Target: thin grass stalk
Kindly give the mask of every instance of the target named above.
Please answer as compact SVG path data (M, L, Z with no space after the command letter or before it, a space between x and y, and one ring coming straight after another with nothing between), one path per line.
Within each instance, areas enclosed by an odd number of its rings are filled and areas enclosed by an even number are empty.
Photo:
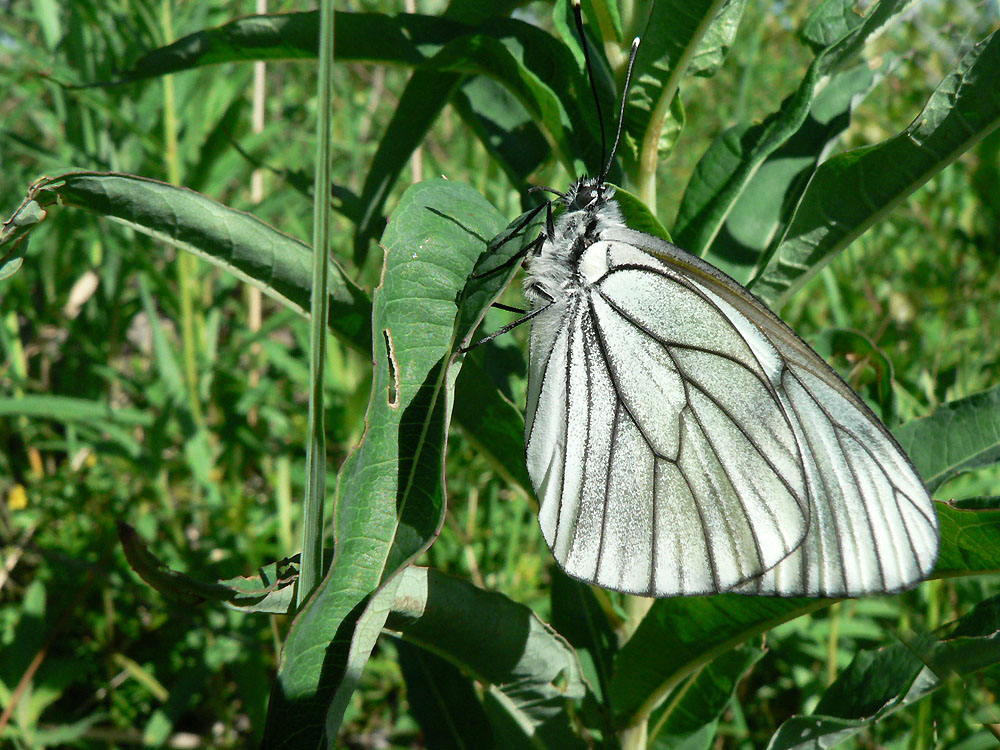
M252 133L261 134L265 127L266 63L262 60L254 63L252 123ZM262 324L262 292L257 286L247 285L246 290L248 325L252 332L258 332ZM250 358L251 367L248 378L249 389L253 390L259 385L263 363L262 358L262 347L258 340L251 345ZM262 202L264 195L263 181L264 169L257 167L251 174L250 201L255 206ZM256 425L260 413L256 405L249 410L248 421L251 426ZM256 14L263 15L267 13L267 0L256 0Z
M197 390L198 380L196 357L196 344L194 304L197 266L195 258L190 253L180 252L177 256L176 270L180 303L183 371L189 410L196 425L203 424L202 412ZM177 135L178 129L175 92L172 75L165 75L163 79L165 162L168 183L179 185L181 181L181 173ZM172 28L172 0L163 0L161 7L161 23L165 41L170 41L174 36Z
M297 595L297 606L301 607L322 576L322 532L326 479L326 452L323 389L326 355L328 304L328 257L331 235L330 174L332 144L331 127L333 100L332 78L334 59L334 0L321 0L319 61L317 147L314 199L313 278L311 308L310 391L306 462L306 481L303 513L301 566Z

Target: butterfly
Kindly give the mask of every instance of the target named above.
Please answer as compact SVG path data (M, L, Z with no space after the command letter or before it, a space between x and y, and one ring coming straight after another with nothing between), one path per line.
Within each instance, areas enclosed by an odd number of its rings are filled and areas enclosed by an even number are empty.
M875 414L818 354L746 288L705 261L660 238L628 227L612 187L604 180L614 147L601 176L578 179L559 199L564 210L554 218L549 202L544 229L526 251L524 293L532 307L522 321L531 320L525 439L527 469L540 503L539 522L545 539L559 565L574 578L626 593L657 597L732 592L768 595L846 597L901 591L927 577L936 563L940 536L933 503L907 455Z

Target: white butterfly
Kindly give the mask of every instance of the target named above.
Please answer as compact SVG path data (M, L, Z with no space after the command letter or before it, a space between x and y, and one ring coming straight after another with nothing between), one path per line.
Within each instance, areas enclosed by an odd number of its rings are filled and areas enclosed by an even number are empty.
M744 287L706 262L657 237L627 228L612 188L596 177L576 182L562 199L566 209L547 229L529 254L525 294L533 305L526 424L527 468L540 502L540 526L557 562L573 577L618 591L651 596L691 595L723 592L840 597L899 591L929 575L938 552L938 527L932 501L903 450L871 410L801 338Z
M746 288L716 268L659 237L628 228L606 177L620 138L625 104L623 95L616 138L600 177L579 179L560 199L566 210L554 221L549 202L544 231L527 246L525 293L532 311L479 342L483 343L528 320L532 321L525 440L528 472L540 502L539 520L543 534L559 565L572 577L622 592L658 597L726 592L841 597L900 591L930 575L938 556L939 534L933 503L912 464L886 427L825 361ZM588 71L592 70L578 2L573 9ZM624 84L628 88L639 42L634 39ZM507 242L539 214L540 207L527 215Z

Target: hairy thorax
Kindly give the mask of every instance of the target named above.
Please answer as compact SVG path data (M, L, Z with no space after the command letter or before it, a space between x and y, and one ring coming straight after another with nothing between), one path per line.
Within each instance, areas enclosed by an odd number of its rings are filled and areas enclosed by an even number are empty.
M527 260L527 273L524 284L524 294L534 308L563 301L581 293L607 272L605 243L600 240L601 232L612 226L625 226L618 204L610 200L614 194L614 188L598 185L596 178L582 178L573 185L561 201L566 208L554 222L552 236L546 238L537 252Z

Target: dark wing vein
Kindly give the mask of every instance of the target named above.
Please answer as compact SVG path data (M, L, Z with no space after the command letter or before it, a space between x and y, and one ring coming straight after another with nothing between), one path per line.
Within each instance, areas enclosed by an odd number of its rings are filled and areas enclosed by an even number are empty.
M773 463L767 454L750 434L746 432L727 407L688 375L685 366L675 358L671 351L672 347L714 355L731 362L752 376L767 389L777 403L790 431L794 436L794 430L772 383L758 374L734 357L722 352L676 342L667 342L625 312L602 292L598 291L602 298L609 306L625 320L661 346L670 359L685 385L692 385L716 406L736 429L740 432L779 479L793 497L797 497L796 492ZM632 417L655 455L668 461L673 460L657 452L634 416ZM592 302L590 306L591 319L596 322L596 315ZM603 334L601 336L602 355L605 348ZM610 371L611 365L605 354L605 360ZM617 381L612 373L612 382L617 386ZM742 335L734 329L737 335Z
M864 510L863 516L866 522L875 552L874 556L877 562L880 581L884 590L886 586L885 570L881 554L879 554L878 545L868 506L862 489L861 480L848 456L848 452L844 445L840 432L842 431L853 439L860 445L859 441L847 430L832 420L830 414L820 406L820 408L829 421L843 458L844 463L851 475L854 485L858 491L858 497ZM849 514L845 513L846 521L856 545L859 543ZM894 548L896 548L895 536L890 530L889 535ZM895 496L896 489L892 481L887 478ZM817 399L810 394L810 398L818 405ZM876 464L881 469L881 465L876 460ZM895 549L897 556L900 551ZM870 458L875 459L869 453ZM917 562L919 568L919 560Z
M534 431L535 417L537 413L538 404L541 399L541 395L546 385L550 361L556 349L555 343L562 334L567 324L566 320L572 316L567 315L563 315L560 324L554 328L555 333L551 339L553 344L545 356L544 362L541 366L539 387L535 401L535 408L531 416L531 425L525 440L526 445L531 441Z
M621 405L621 400L617 398L612 423L612 432L609 447L609 455L605 478L605 488L600 541L599 540L597 563L594 573L594 580L598 578L603 557L606 534L608 505L607 501L610 491L611 473L614 460L615 449Z
M762 552L757 535L754 531L754 525L743 498L731 476L728 468L721 458L720 453L695 409L690 409L692 417L697 424L701 433L711 448L726 478L733 490L747 523L754 544L758 565L761 569L759 573L746 576L745 581L764 573L768 569L763 560ZM720 516L725 524L728 535L735 542L737 538L726 512L721 512ZM770 516L774 518L766 504L764 506ZM685 389L689 387L690 383L684 379ZM694 503L698 505L697 498Z
M632 412L630 407L621 395L623 390L618 380L617 375L609 357L603 331L601 330L593 304L592 300L588 300L590 320L594 331L599 351L603 360L615 393L617 403L623 407L649 448L653 452L654 456L670 460L669 458L658 453L655 448L652 441L639 421Z
M573 354L573 344L575 328L570 326L567 341L567 352L565 370L565 407L564 443L562 454L562 472L560 484L559 509L556 516L555 530L552 538L554 546L559 540L559 531L563 516L564 501L566 488L566 480L568 464L570 432L569 420L571 405L572 385L571 374Z
M746 338L725 312L701 289L679 273L670 273L646 266L635 264L625 264L615 267L612 273L631 270L643 273L649 273L679 284L698 297L716 311L729 328L742 340L746 343ZM755 375L746 365L727 354L681 343L660 342L665 344L688 349L704 351L732 360ZM599 293L628 320L638 326L642 327L639 322L635 321L604 295L603 291L598 289ZM762 371L765 369L751 346L747 345L750 354L757 362ZM766 378L760 381L774 394L774 384ZM763 337L777 350L777 347L766 333L761 331ZM779 355L784 363L784 355L778 350ZM659 342L660 338L651 333ZM756 324L750 321L756 327L760 330Z
M761 384L776 396L774 385L771 381L748 367L737 358L725 352L682 342L669 340L664 338L652 331L640 321L634 318L602 290L598 288L597 292L606 303L626 321L663 346L711 354L730 361L742 368L759 380ZM732 327L733 332L745 342L743 335L737 328ZM728 317L713 304L713 308L728 322ZM670 276L662 275L666 278L673 280ZM748 350L753 354L752 348L748 346ZM709 299L708 304L712 304Z
M906 498L910 504L931 526L935 525L934 519L928 516L924 508L915 502L896 484L881 462L863 441L849 429L832 416L821 401L808 389L792 368L788 368L789 375L795 379L817 407L834 427L842 430L853 437L861 449L865 451L871 459L882 471L883 475L892 487ZM905 453L896 443L894 438L882 426L880 421L873 415L862 411L861 415L867 419L887 441L904 460L914 474L919 477Z
M713 587L715 591L721 591L719 580L719 575L713 547L703 511L696 498L696 493L684 471L677 471L686 484L699 518L708 558L709 565L712 575ZM681 430L680 437L679 455L683 448L683 442L684 434Z

